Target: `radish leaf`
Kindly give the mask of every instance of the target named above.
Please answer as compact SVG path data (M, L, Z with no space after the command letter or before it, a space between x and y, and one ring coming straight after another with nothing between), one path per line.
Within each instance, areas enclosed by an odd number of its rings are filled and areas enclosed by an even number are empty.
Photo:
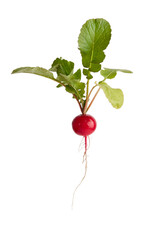
M105 95L108 99L110 103L111 103L114 108L118 109L122 106L124 101L124 97L123 93L121 89L115 89L110 87L107 83L103 82L102 82L98 84L99 86L103 91Z
M72 72L74 67L74 63L70 61L68 61L64 59L60 58L56 58L53 63L50 69L49 69L50 71L57 72L57 75L61 74L68 75Z
M110 24L105 20L100 18L98 19L91 19L86 22L82 27L79 36L78 41L79 49L81 53L82 59L82 63L85 68L89 68L87 69L92 72L97 72L101 69L101 65L100 63L104 61L105 55L103 51L104 50L105 50L108 45L110 41L111 35L111 31Z
M20 67L22 68L18 68L12 71L12 74L17 73L29 73L39 75L44 77L49 78L53 80L55 80L54 75L53 77L53 72L52 74L49 70L39 67Z
M84 68L83 70L83 74L88 78L86 79L92 79L93 77L90 73L90 71L89 70Z
M104 78L104 80L109 79L110 79L114 78L117 74L118 71L125 73L132 73L132 71L123 69L114 69L104 68L104 70L101 70L100 73Z
M82 98L84 97L85 89L84 91L85 87L85 83L81 82L80 83L80 79L77 79L74 77L74 73L72 76L72 74L67 76L62 74L61 74L57 77L58 81L59 81L65 85L66 91L75 95L76 95L76 96L82 103Z
M12 71L12 74L19 73L29 73L39 75L50 79L55 81L59 83L57 86L58 88L61 86L65 86L67 92L74 94L78 99L82 99L85 91L84 92L85 84L81 82L80 81L81 77L81 73L80 68L76 73L72 74L68 75L68 76L61 74L56 78L54 78L53 73L46 69L39 67L20 67L22 68L18 68Z
M74 63L61 58L56 58L58 59L55 59L50 70L51 71L56 72L58 76L57 75L57 80L62 83L65 87L66 91L73 94L81 101L84 96L84 91L85 93L84 87L85 89L85 84L81 82L80 83L81 77L81 70L79 69L74 73L73 74L74 67ZM60 86L61 85L57 85L58 89Z

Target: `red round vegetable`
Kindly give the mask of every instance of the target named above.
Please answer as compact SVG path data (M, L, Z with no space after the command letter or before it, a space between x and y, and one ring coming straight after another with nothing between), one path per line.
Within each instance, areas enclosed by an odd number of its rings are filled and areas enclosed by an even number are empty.
M75 133L82 136L87 136L91 134L95 131L96 127L97 123L96 125L96 120L91 115L85 114L81 114L74 118L74 120L72 122L72 127Z

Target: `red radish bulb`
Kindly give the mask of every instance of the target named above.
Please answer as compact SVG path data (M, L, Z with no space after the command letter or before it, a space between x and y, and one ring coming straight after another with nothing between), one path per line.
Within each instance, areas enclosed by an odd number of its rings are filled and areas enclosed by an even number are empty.
M91 134L95 131L96 127L97 123L96 125L96 121L91 115L85 114L81 114L74 118L74 120L72 122L72 127L75 133L82 136L87 136Z

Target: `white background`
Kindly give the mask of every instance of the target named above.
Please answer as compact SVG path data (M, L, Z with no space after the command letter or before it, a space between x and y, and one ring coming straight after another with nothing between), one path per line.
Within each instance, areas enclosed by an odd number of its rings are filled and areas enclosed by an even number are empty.
M0 7L0 22L1 26L0 49L1 72L0 83L0 240L61 240L65 239L76 240L98 239L103 240L144 240L160 240L160 152L159 148L160 126L159 107L160 103L159 88L160 37L159 32L159 1L154 0L150 1L105 0L93 1L55 1L17 0L11 1L5 0ZM81 58L77 45L77 39L81 27L89 18L104 18L110 22L112 29L112 38L110 44L105 52L106 56L103 67L132 69L133 74L127 74L119 73L116 78L107 82L113 87L118 87L123 90L125 98L123 107L117 111L110 105L101 91L89 112L97 119L97 130L91 137L91 143L88 153L88 171L87 176L77 193L75 199L74 210L71 210L72 193L84 173L84 166L82 162L83 151L78 151L81 138L72 132L71 123L73 118L80 113L77 104L71 96L62 89L56 89L56 83L44 78L27 74L10 75L13 69L24 66L38 66L49 68L56 57L62 57L75 62L75 70L81 67Z

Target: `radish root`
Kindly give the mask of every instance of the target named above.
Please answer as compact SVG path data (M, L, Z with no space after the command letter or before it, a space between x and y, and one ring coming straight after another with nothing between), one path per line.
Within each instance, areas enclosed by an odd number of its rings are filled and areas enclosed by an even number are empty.
M77 190L80 186L84 180L86 176L87 170L87 136L83 137L85 138L85 151L83 157L83 162L82 163L86 162L85 163L85 172L83 177L80 182L75 189L73 193L72 202L72 208L73 210L74 200L75 194Z
M83 149L85 148L85 138L84 135L80 143L78 150L79 152ZM90 145L90 138L91 137L87 136L88 140L87 138L87 151L89 149Z

